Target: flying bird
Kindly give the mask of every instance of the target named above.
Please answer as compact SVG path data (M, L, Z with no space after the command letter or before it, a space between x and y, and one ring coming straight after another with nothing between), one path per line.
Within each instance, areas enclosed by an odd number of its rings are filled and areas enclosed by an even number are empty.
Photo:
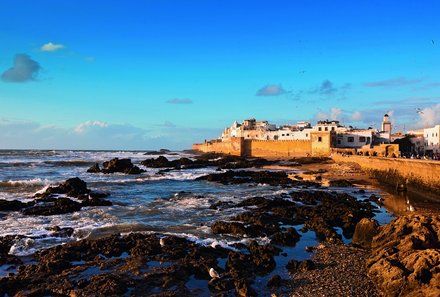
M423 112L420 108L416 108L416 112L419 114L423 114Z
M433 40L431 40L433 45L435 45L435 41Z
M220 276L218 272L213 269L215 268L210 268L209 270L209 274L211 278L215 279L216 278L220 278Z

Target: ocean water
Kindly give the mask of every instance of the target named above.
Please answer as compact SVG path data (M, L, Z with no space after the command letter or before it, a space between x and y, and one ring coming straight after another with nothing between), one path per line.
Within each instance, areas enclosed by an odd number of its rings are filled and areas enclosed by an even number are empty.
M30 255L38 250L80 239L97 237L115 233L126 233L134 231L155 232L184 236L203 244L228 246L243 239L211 234L209 225L216 220L223 220L245 210L238 208L226 209L222 211L209 209L210 205L218 201L228 201L237 202L253 196L276 196L289 191L267 185L224 185L193 179L216 171L216 167L195 169L172 170L163 174L158 174L159 169L146 168L138 164L143 160L160 155L144 155L144 152L104 151L56 151L6 150L0 152L0 199L27 201L32 200L35 193L43 191L50 185L57 185L69 178L78 177L87 182L88 188L96 192L105 192L111 195L106 198L114 204L109 207L89 207L70 214L47 216L26 216L18 212L0 213L0 236L9 235L25 235L11 249L10 254L22 256ZM140 175L108 174L86 173L87 169L95 163L101 163L116 157L121 158L131 158L131 162L148 171ZM72 237L53 237L50 228L54 226L74 228ZM195 156L186 153L175 152L163 155L170 159ZM382 223L389 221L392 217L383 209L376 215ZM308 234L301 239L311 245L317 242L313 234ZM355 196L358 189L343 189L333 188L328 190L348 191ZM302 247L301 254L298 247L298 258L306 258ZM268 238L259 238L262 243Z

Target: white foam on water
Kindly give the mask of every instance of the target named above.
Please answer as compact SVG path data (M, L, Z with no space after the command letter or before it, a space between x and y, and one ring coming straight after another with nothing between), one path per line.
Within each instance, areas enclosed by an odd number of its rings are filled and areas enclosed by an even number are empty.
M50 184L51 181L47 179L38 178L35 178L31 179L14 180L0 181L0 185L20 186L25 185L45 185Z

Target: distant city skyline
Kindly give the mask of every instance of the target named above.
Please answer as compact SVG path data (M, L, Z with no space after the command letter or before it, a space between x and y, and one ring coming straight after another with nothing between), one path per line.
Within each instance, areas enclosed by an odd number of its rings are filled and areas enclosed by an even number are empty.
M440 123L440 20L437 15L440 10L440 1L371 1L364 3L341 1L169 1L109 1L104 5L102 1L17 0L0 2L1 45L0 58L0 149L16 148L63 149L112 149L143 150L163 148L188 149L192 143L214 138L235 120L240 121L252 117L278 124L323 120L338 120L347 125L379 128L384 113L390 113L394 131L428 127Z

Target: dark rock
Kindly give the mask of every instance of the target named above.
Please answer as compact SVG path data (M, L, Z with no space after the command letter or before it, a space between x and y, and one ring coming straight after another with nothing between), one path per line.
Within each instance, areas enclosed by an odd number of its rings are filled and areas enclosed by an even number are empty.
M255 290L253 289L248 281L244 279L239 279L234 282L235 287L236 291L236 295L241 297L241 296L245 297L252 296L258 296Z
M87 183L77 177L71 178L56 187L49 187L45 192L40 194L36 194L35 197L40 198L45 198L50 197L54 195L60 194L64 194L71 197L78 198L84 195L88 195L91 191L87 187Z
M288 246L294 246L299 240L301 236L299 234L294 228L288 228L287 227L286 232L276 232L271 238L272 243Z
M279 288L282 284L283 281L281 277L277 274L276 274L269 279L267 283L267 287L272 288Z
M112 202L111 202L107 200L98 198L91 195L90 196L88 199L83 199L81 203L81 207L102 206L112 206Z
M353 187L353 183L352 182L348 180L341 179L339 180L330 180L329 182L329 186L332 187Z
M100 172L107 173L114 173L116 172L128 174L139 174L145 171L132 164L131 159L122 159L114 158L113 160L107 161L103 163L103 168Z
M154 155L167 154L171 152L170 150L166 149L161 149L158 151L149 151L143 154L146 155Z
M97 173L101 172L101 170L98 163L97 163L93 165L86 171L89 173Z
M353 235L352 242L353 245L357 245L366 248L370 248L373 237L377 235L379 231L379 225L377 221L373 219L365 218L364 218L356 224L355 231Z
M197 178L196 180L204 180L214 182L218 182L224 184L235 184L252 183L256 183L267 184L277 186L275 185L291 186L295 181L291 180L285 172L256 171L228 171L223 173L217 173L211 174Z
M254 240L249 245L249 249L251 256L252 262L254 263L257 273L265 274L271 272L275 268L276 264L275 259L274 261L274 256L277 252L274 247L275 246L269 245L259 245Z
M30 204L21 202L22 201L15 200L9 201L11 200L6 200L0 199L0 211L18 211L28 206Z
M56 237L69 237L74 233L74 229L69 227L62 228L58 226L54 226L50 228L49 231L51 231L51 236Z
M254 237L261 235L262 235L261 231L255 228L249 227L245 227L242 223L234 222L230 222L218 221L211 225L211 229L214 234L223 234L244 235L248 235Z
M314 262L310 260L298 261L294 260L290 260L286 266L289 271L289 272L294 273L298 271L307 271L311 270L315 268Z
M229 278L217 278L209 281L208 286L209 289L214 292L218 292L227 291L231 290L235 288L233 279Z
M45 216L61 214L69 213L81 210L81 204L72 200L68 198L52 198L42 202L40 202L31 207L22 210L23 214L28 215L41 215Z

